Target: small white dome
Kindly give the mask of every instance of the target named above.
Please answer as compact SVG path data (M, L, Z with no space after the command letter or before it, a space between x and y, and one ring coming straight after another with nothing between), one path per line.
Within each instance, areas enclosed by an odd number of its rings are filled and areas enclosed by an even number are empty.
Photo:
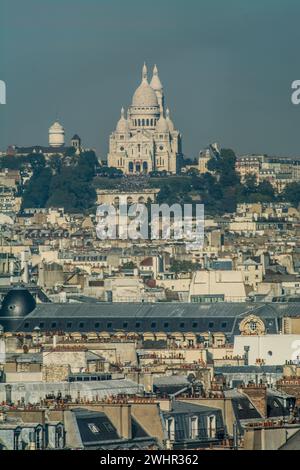
M55 121L49 129L49 146L55 147L59 147L64 145L64 136L65 132L63 126L57 121Z
M153 75L152 79L150 83L150 86L156 91L162 91L163 89L163 87L161 83L160 79L158 75L158 70L156 65L155 64L153 71Z
M49 132L56 132L54 133L64 132L64 129L62 125L57 121L55 121L49 129Z
M170 113L168 108L167 107L166 114L166 119L168 127L170 132L173 132L174 130L174 125L171 119L170 118Z
M121 133L127 133L129 130L129 124L127 120L124 115L124 108L122 108L121 111L121 117L117 124L116 128L116 132Z
M158 132L165 133L169 131L169 127L167 122L165 118L161 115L161 116L157 122L156 127L156 132Z

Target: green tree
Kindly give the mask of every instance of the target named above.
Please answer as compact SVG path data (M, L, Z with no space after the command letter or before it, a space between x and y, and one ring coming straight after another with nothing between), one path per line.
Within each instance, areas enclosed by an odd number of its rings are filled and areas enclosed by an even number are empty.
M177 274L181 272L193 272L199 270L201 267L202 266L198 263L194 263L190 261L173 260L170 266L170 270L171 272L175 272Z
M283 193L283 199L288 202L289 202L296 208L299 206L300 202L300 183L294 182L288 185L287 185Z
M52 176L50 168L38 167L34 172L27 186L24 191L22 203L22 208L36 207L40 208L45 206L49 196L49 192Z

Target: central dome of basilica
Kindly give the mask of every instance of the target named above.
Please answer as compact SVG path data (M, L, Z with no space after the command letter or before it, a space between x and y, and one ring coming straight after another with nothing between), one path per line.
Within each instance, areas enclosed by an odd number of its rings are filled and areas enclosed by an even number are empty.
M132 107L159 107L158 102L156 94L152 87L149 84L147 78L147 69L145 64L144 64L142 76L142 81L140 85L136 90L133 96L132 103Z

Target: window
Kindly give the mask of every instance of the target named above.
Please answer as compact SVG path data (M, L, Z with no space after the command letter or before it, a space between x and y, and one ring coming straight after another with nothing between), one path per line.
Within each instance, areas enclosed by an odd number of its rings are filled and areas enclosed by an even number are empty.
M215 438L216 436L216 416L214 415L212 415L207 417L207 421L208 435L209 438Z
M99 428L97 427L95 423L88 423L88 427L92 433L96 434L100 432Z
M20 431L15 431L14 436L14 450L19 450L19 443Z
M39 324L39 328L44 328L44 322L40 322Z
M109 432L113 432L114 430L114 428L109 421L105 421L107 422L102 422L102 425L105 430L105 431Z
M36 449L40 449L41 447L41 428L38 428L36 431Z
M29 328L29 324L27 321L24 325L24 328L28 329Z
M136 322L135 326L136 328L140 328L141 324L140 322Z
M169 323L167 322L164 323L164 328L168 328L169 327Z
M67 322L67 328L71 328L72 327L72 323L71 322Z
M209 328L213 328L214 326L214 322L209 322L208 326Z
M99 328L100 327L100 323L98 322L95 323L95 328Z
M192 439L196 439L198 436L199 432L198 427L199 429L199 421L197 416L194 416L190 418L190 438Z
M51 327L52 328L56 328L57 324L56 322L52 322Z
M79 323L79 328L82 328L80 329L84 328L84 323L82 322Z
M151 324L151 328L156 328L156 322L152 322Z
M63 430L61 426L60 426L56 428L55 437L55 447L58 448L62 448L64 447Z
M224 329L227 327L227 322L222 322L221 324L221 328Z
M112 323L110 322L107 323L107 328L112 328Z
M171 418L167 418L165 423L166 425L166 429L167 435L169 440L173 441L175 438L175 422L174 418L170 417Z
M128 322L124 322L123 324L123 328L127 328L128 326Z
M180 323L180 327L182 330L185 326L185 323L183 322Z
M197 328L198 327L198 323L197 322L193 322L192 324L192 328Z

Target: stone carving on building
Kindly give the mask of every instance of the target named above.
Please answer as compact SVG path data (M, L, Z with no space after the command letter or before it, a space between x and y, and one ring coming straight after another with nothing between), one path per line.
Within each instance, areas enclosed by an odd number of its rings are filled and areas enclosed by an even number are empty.
M251 314L243 319L240 324L239 327L242 336L243 335L264 335L266 330L264 322L260 318L255 315Z

